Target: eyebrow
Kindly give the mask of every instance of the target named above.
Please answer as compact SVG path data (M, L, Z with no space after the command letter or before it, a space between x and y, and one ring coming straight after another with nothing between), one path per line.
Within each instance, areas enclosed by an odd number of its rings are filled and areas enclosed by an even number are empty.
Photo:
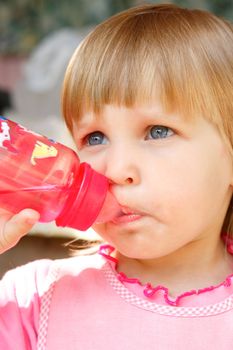
M96 118L92 118L88 120L86 120L82 118L83 119L77 120L75 124L76 130L80 132L81 130L81 132L86 129L90 127L89 126L94 124L98 119Z
M80 130L84 129L91 123L87 122L79 121L75 123L76 128Z

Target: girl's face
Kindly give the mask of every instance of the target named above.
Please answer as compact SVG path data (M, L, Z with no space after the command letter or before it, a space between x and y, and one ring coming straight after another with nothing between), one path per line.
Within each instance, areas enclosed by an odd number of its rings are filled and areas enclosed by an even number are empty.
M209 244L218 240L221 228L232 193L233 174L232 169L232 161L226 147L214 126L201 117L189 122L179 115L165 114L157 103L153 105L130 108L106 105L98 118L91 112L84 114L83 118L75 125L74 136L81 160L89 163L94 169L108 177L111 183L111 190L122 207L122 215L115 220L104 224L97 224L93 227L106 241L115 246L120 253L128 257L142 259L149 259L161 257L175 252L186 247L192 242L205 241Z

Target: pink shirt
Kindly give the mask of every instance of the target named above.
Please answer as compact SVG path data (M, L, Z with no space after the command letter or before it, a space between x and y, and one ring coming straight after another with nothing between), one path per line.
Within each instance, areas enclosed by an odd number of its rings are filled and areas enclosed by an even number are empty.
M0 349L5 350L103 350L138 350L147 349L203 350L210 349L233 350L233 277L229 276L226 280L217 287L211 287L197 294L187 295L180 298L177 306L169 304L165 288L159 288L149 295L145 295L145 286L141 286L137 281L133 281L116 272L114 260L96 254L89 256L85 256L53 261L47 260L37 261L8 272L0 283Z

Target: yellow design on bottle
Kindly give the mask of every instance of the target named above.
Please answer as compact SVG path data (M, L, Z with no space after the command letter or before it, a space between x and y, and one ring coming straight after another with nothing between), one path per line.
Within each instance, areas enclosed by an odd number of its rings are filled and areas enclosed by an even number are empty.
M33 150L31 158L31 163L34 165L36 165L36 159L40 159L52 157L56 157L58 152L56 148L53 146L49 146L40 141L37 141Z

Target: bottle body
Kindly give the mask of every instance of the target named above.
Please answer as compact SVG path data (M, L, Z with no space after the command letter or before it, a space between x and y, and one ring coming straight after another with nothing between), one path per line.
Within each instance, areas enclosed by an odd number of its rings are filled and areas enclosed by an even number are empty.
M43 222L54 220L64 205L68 195L68 191L72 184L73 179L79 168L80 164L79 160L74 151L41 135L35 133L9 120L3 119L1 116L0 123L0 153L0 205L11 212L15 213L25 208L31 208L40 212L40 220Z
M55 220L59 226L67 226L83 230L87 229L94 222L102 207L108 190L108 180L102 175L97 173L86 163L81 164L77 155L73 150L61 144L28 130L22 126L0 116L0 207L4 208L13 213L16 213L25 208L31 208L39 212L41 222L47 222Z

